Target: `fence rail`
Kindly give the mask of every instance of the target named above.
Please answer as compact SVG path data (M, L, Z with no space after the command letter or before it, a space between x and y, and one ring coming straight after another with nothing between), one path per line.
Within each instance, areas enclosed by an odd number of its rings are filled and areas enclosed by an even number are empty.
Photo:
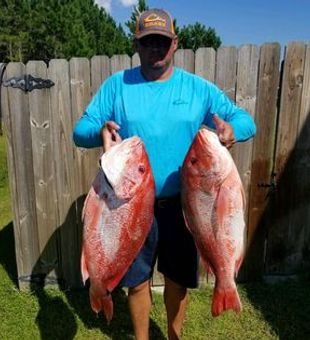
M296 273L310 263L310 63L310 45L302 42L291 42L286 48L283 61L281 60L280 45L276 43L259 46L245 45L238 49L234 47L223 47L215 51L210 48L201 48L194 52L190 50L177 50L174 59L175 65L197 74L215 83L226 92L229 97L253 114L259 131L254 140L234 146L232 153L242 178L248 202L246 216L248 228L247 238L248 252L239 277L242 281L260 278L264 275L283 275ZM72 130L74 123L83 112L92 95L109 75L119 70L139 65L139 56L116 55L112 57L96 56L89 60L85 58L73 58L69 61L63 60L51 60L48 66L43 61L30 61L25 65L21 63L9 63L5 69L3 81L28 74L55 82L53 87L28 92L1 85L1 108L7 140L9 175L13 206L15 242L19 284L21 288L29 286L29 282L46 274L46 282L64 281L69 287L77 287L81 285L79 264L82 228L80 216L84 199L96 172L100 149L88 150L74 147L72 140ZM161 284L161 278L155 273L154 284ZM0 64L0 70L4 69L4 64ZM206 279L201 273L201 281Z

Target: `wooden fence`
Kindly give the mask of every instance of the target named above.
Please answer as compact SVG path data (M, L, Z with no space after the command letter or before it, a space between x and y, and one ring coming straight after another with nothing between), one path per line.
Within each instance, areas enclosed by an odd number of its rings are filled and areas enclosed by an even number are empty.
M279 44L247 45L240 47L221 47L217 52L209 48L202 48L194 52L190 50L178 50L175 55L175 64L214 82L241 106L248 110L256 119L258 133L254 140L234 146L232 153L243 180L248 204L246 216L248 227L248 252L239 277L243 280L259 279L264 275L288 275L296 273L310 264L310 79L310 46L301 42L288 43L282 62ZM30 281L44 276L47 283L62 280L70 287L79 287L81 283L79 264L82 226L80 218L83 201L98 167L99 149L85 150L74 146L72 140L72 127L103 80L118 70L135 66L140 62L137 56L118 55L111 58L104 56L95 56L90 60L83 58L74 58L70 60L51 60L48 66L42 61L31 61L24 65L20 63L9 63L5 69L3 81L28 74L53 81L53 87L28 92L1 85L1 104L8 150L8 164L13 206L15 242L19 287L28 287ZM160 279L155 275L154 284L160 283ZM4 64L0 64L0 70L4 68Z

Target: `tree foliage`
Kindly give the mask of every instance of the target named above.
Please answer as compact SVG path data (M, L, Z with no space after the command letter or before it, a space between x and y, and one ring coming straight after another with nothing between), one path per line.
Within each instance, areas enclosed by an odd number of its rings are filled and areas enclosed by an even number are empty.
M116 24L112 17L96 5L93 0L0 0L1 9L0 14L0 61L26 61L32 59L40 59L47 60L53 58L90 57L96 54L105 54L110 56L114 54L127 53L131 50L127 35L121 26Z
M221 41L220 37L216 33L216 31L212 28L206 28L206 26L197 22L193 25L185 26L179 30L178 34L179 38L179 48L196 50L201 47L212 47L216 49L221 46Z
M139 0L137 5L135 7L134 5L133 11L131 15L130 20L125 23L125 24L129 30L129 37L132 39L135 33L137 18L139 17L140 13L144 11L149 9L149 8L146 3L146 0Z
M137 5L133 9L130 19L125 24L129 31L127 35L121 25L117 25L113 18L102 8L98 7L93 0L0 0L0 62L38 60L48 60L53 58L90 57L94 55L133 54L132 41L135 30L137 18L140 12L149 9L146 0L139 0ZM200 47L212 46L216 49L220 46L221 42L214 29L206 27L199 23L181 28L177 27L175 19L176 32L179 37L179 48L189 48L195 50Z

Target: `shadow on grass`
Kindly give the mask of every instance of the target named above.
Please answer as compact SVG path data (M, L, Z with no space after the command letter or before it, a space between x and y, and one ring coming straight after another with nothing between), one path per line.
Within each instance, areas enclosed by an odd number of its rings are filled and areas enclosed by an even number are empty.
M88 291L88 286L83 287L81 283L80 266L80 258L82 234L82 225L79 217L83 204L85 196L81 196L77 201L72 204L68 212L64 223L53 233L33 268L30 285L32 293L38 300L40 308L36 320L38 326L41 334L41 339L73 339L78 329L78 319L82 321L84 325L87 329L99 329L103 333L113 339L122 340L133 339L133 332L129 312L126 293L121 288L116 288L112 293L112 297L114 305L114 311L113 318L109 326L101 312L98 316L91 310ZM150 319L150 328L151 338L160 340L165 338L160 329L154 321ZM67 302L59 296L53 296L53 291L45 289L45 285L49 283L57 284L65 296Z
M12 282L18 287L17 276L17 268L16 263L15 246L13 226L13 222L11 222L0 230L0 262L3 266Z
M264 318L273 329L277 335L279 339L283 340L298 339L310 339L310 325L309 321L310 309L310 296L309 292L310 288L310 282L302 280L300 281L289 281L272 284L256 283L243 285L248 297L254 307L261 312Z

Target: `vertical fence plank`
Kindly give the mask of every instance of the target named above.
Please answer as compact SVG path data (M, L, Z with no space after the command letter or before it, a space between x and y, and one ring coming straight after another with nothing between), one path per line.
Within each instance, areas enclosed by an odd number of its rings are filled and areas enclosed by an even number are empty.
M104 81L106 79L110 76L110 59L106 56L96 56L91 59L91 95L95 95L100 86ZM95 169L102 152L102 147L100 147L92 150L88 150L90 159L90 163Z
M236 90L236 104L249 112L253 116L255 116L256 96L259 52L257 47L253 45L245 45L240 48L238 55L237 85ZM237 144L232 150L232 154L240 174L245 190L246 198L246 202L248 202L251 173L252 154L253 140L243 143Z
M138 53L135 53L132 57L132 67L135 67L140 65L140 59Z
M212 48L198 48L195 54L195 74L196 74L212 82L214 82L215 81L216 53L214 49Z
M280 45L276 43L263 45L260 50L260 63L257 90L257 99L255 117L257 128L257 133L254 139L252 162L250 193L248 203L248 208L249 212L247 234L247 252L244 264L242 267L243 279L248 280L255 280L262 277L264 266L264 256L266 225L268 219L270 207L270 187L258 184L267 184L271 183L272 177L274 148L276 135L277 105L278 90L280 73L279 67L280 63Z
M90 65L88 59L84 58L74 58L70 60L71 93L73 122L77 121L83 113L91 98L90 79ZM77 153L78 169L80 170L80 174L79 178L81 187L78 190L78 195L87 193L95 176L98 163L95 163L93 155L92 157L93 149L76 148Z
M288 46L285 60L281 94L280 109L275 162L275 171L277 175L277 183L276 202L273 216L274 220L268 234L267 255L267 272L274 274L289 273L295 270L297 264L302 256L300 246L300 239L302 232L302 224L296 224L296 213L300 214L300 195L305 184L300 182L296 175L296 165L295 161L297 154L296 144L298 139L298 127L300 112L303 79L305 58L305 45L302 43L290 43Z
M38 239L40 256L33 270L33 274L42 273L50 275L47 278L53 282L56 278L56 273L52 271L56 266L58 262L57 247L57 240L55 234L57 227L57 217L56 200L54 162L52 150L53 147L51 131L51 115L49 102L50 100L50 89L36 89L28 94L32 143L33 159L34 177L35 193L36 213L38 225ZM46 64L42 61L29 61L26 66L26 73L43 79L47 79L47 69Z
M193 51L188 49L183 49L185 50L177 50L174 56L174 64L177 68L178 67L185 69L186 71L194 73L195 67L195 55Z
M131 61L128 55L115 55L110 59L111 67L111 74L124 69L128 69L131 68Z
M237 80L236 95L236 104L248 111L253 116L255 116L256 97L258 70L259 51L257 47L253 45L244 45L239 49L238 58ZM253 141L253 139L244 143L239 143L234 146L232 150L232 155L237 167L244 187L246 202L245 218L247 229L248 227L248 206L251 176ZM244 275L242 271L240 271L239 277L240 281Z
M19 89L8 87L2 87L2 99L4 111L4 121L6 129L8 156L8 168L10 185L13 202L14 230L17 267L19 287L22 289L29 287L29 282L32 270L39 256L39 252L36 215L35 210L35 198L32 148L28 101L27 94ZM9 63L6 69L4 80L14 77L19 77L25 75L25 66L21 63Z
M97 156L92 156L92 153L97 153L97 150L80 148L75 148L75 164L78 170L76 193L77 201L77 216L78 234L77 232L78 242L77 246L80 252L77 255L77 260L79 263L82 237L82 224L81 219L82 209L85 197L90 188L92 182L95 176L98 166L98 157L96 163L94 162ZM90 100L91 91L90 86L90 64L88 59L84 58L72 58L69 63L70 73L72 116L74 124L83 113Z
M235 102L236 81L237 59L237 49L234 47L221 47L217 50L216 63L216 70L215 83Z
M308 44L306 48L305 65L304 69L303 84L300 113L299 126L299 135L301 132L306 124L308 129L309 128L307 124L308 122L310 110L310 44ZM305 147L305 149L309 149L309 142ZM308 135L307 133L307 135L310 140L310 132Z
M50 90L51 131L54 148L53 149L57 199L57 217L58 233L60 238L59 243L59 259L58 278L63 279L68 286L72 287L80 277L79 272L79 267L77 242L78 238L76 215L76 191L77 171L75 163L74 152L72 138L72 127L73 121L71 115L71 100L70 89L69 66L68 61L59 59L50 61L48 71L48 76L55 84Z
M288 173L292 172L288 179L292 188L292 193L289 204L290 211L289 216L289 228L287 238L291 241L287 245L288 254L285 260L285 266L284 270L287 272L294 272L301 269L305 265L310 266L309 256L310 244L309 234L310 216L310 192L308 182L309 182L310 160L309 154L310 146L310 58L310 48L309 44L305 49L304 70L296 73L297 81L297 85L302 85L301 99L300 104L300 113L297 128L297 139L293 150L288 162ZM302 56L303 52L302 44L299 45L300 51L297 56Z
M303 265L309 266L310 242L310 192L309 188L310 158L309 149L310 151L310 44L308 44L306 50L305 65L303 83L299 124L298 128L299 134L297 145L298 150L296 159L297 165L297 178L299 178L299 183L301 183L300 189L299 214L295 214L296 217L300 219L293 223L302 224L302 230L299 248L299 252L302 248L302 257L301 261Z
M102 83L110 74L110 61L108 57L106 56L95 56L91 58L91 92L93 96L97 91Z
M1 103L1 87L2 77L4 74L5 69L6 65L5 63L0 63L0 137L3 133L3 130L2 126L3 122L3 117Z

